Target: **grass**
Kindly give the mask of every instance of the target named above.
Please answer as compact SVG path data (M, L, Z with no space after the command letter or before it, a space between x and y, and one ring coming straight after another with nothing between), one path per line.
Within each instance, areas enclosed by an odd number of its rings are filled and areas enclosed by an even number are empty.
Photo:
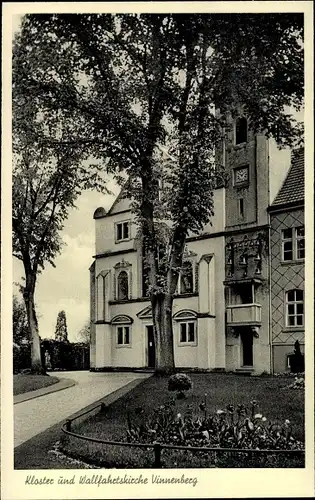
M54 384L58 382L59 378L47 375L40 375L22 374L18 374L13 376L13 394L16 395L21 394L43 388Z
M204 398L204 394L207 393L207 405L209 413L225 408L228 404L243 404L247 406L254 399L259 403L259 411L270 421L279 421L283 423L286 419L290 420L294 436L304 442L304 391L285 389L292 382L286 378L274 377L245 377L227 374L191 374L193 388L186 399L176 400L175 412L184 413L190 403L197 409L198 405ZM151 377L108 407L105 414L101 413L72 428L77 433L102 439L121 441L125 438L127 429L127 409L132 415L137 408L142 408L148 414L161 405L165 404L174 395L167 390L167 378ZM70 439L65 448L72 456L80 458L88 457L97 464L99 460L110 466L135 467L137 462L142 468L152 463L152 452L135 449L103 446L74 439ZM186 452L184 459L185 465L181 462L181 467L190 467ZM201 466L194 461L196 467Z

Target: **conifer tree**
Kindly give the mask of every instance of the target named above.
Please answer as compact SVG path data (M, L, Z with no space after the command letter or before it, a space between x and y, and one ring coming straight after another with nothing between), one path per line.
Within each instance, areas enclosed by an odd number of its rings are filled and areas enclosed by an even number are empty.
M68 342L68 335L66 319L66 315L64 310L63 310L58 313L55 331L55 340L59 342Z

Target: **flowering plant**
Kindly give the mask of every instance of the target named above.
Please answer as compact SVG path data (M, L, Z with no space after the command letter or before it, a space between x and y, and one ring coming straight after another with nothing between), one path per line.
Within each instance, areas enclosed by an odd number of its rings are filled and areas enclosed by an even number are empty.
M293 383L287 386L287 388L292 389L305 389L305 381L304 377L295 377L295 379Z
M258 409L257 401L252 401L249 406L239 405L235 408L231 403L224 409L219 409L213 414L208 414L205 397L205 402L201 402L198 410L194 412L191 404L184 414L176 413L174 400L161 406L150 415L142 415L142 420L132 424L130 415L128 421L127 442L174 444L184 446L246 449L295 450L303 449L303 443L294 438L289 419L282 423L278 422L270 422Z

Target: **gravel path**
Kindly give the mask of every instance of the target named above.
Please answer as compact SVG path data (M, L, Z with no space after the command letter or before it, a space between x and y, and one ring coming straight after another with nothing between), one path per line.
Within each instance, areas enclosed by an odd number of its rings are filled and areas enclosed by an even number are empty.
M88 405L111 393L124 386L135 379L145 379L149 375L142 373L103 373L82 371L80 372L54 372L54 376L61 378L75 379L76 385L61 391L49 394L14 405L14 447L18 446L29 439L33 437Z

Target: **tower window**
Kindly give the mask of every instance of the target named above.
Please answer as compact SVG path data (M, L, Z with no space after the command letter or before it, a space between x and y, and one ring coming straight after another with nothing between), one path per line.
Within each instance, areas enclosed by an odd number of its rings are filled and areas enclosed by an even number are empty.
M242 198L241 197L238 201L239 207L238 205L239 211L239 215L242 217L244 217L244 199Z
M121 222L116 224L116 242L118 242L130 239L130 222L128 221L124 222Z
M244 143L246 143L248 139L248 130L247 119L244 117L238 117L236 121L235 134L235 143L236 145Z

